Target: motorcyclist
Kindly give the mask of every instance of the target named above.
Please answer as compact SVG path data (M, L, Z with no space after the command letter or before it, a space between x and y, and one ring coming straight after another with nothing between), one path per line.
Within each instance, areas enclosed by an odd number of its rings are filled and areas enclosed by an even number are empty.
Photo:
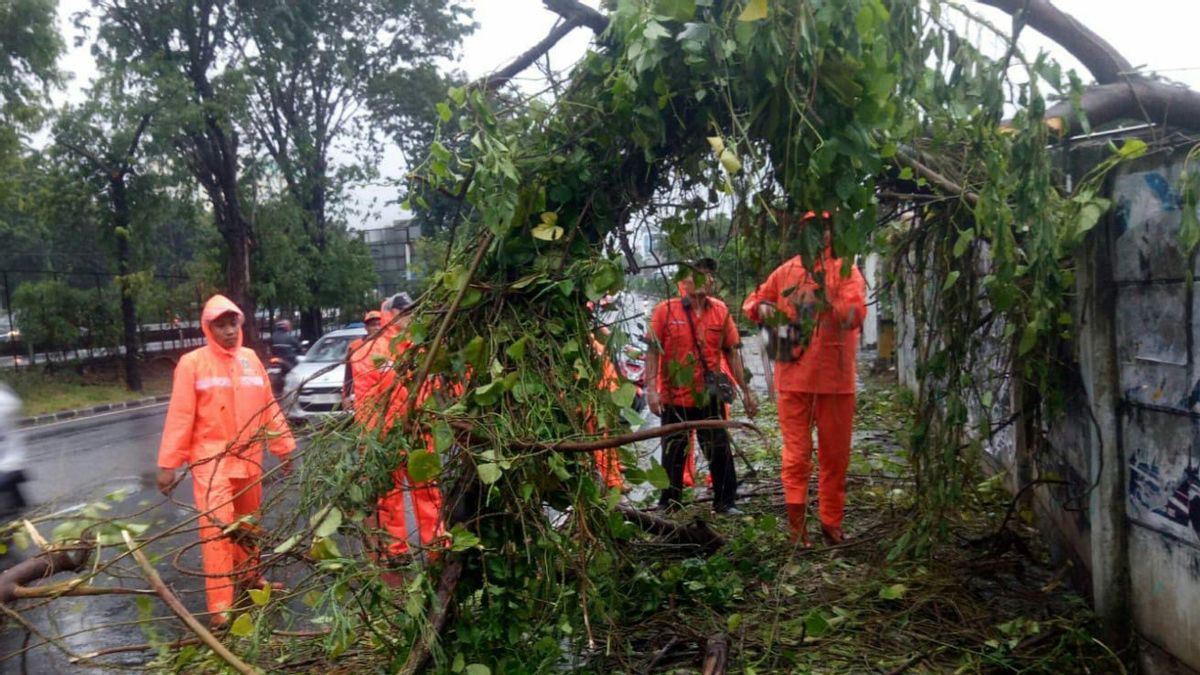
M301 350L300 342L292 333L292 325L289 320L281 319L275 323L271 336L271 354L282 359L288 370L295 366Z

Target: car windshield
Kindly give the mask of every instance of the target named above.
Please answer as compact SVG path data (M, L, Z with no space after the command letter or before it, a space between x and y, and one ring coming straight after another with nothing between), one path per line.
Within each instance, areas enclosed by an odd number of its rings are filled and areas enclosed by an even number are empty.
M343 361L346 356L349 343L357 337L353 335L345 335L341 336L329 336L321 338L307 353L305 361L310 362L330 362Z

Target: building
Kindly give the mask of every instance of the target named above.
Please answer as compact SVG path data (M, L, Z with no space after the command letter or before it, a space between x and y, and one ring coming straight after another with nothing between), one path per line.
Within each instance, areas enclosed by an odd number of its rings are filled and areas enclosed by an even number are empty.
M401 220L391 226L371 229L359 230L360 236L369 249L379 278L377 289L381 296L386 296L404 290L408 290L415 277L413 267L413 244L420 236L420 227L409 220Z

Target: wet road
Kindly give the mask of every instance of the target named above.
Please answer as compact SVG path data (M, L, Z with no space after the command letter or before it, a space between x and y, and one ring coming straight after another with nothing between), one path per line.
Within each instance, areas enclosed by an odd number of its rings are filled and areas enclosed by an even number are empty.
M63 422L24 431L25 467L29 481L24 487L32 515L55 514L69 520L102 503L102 517L149 525L151 534L194 517L191 478L184 478L169 501L154 489L157 450L166 410L165 404L138 410ZM172 618L139 625L132 624L149 616L166 617L168 613L158 599L115 595L91 597L59 598L43 608L34 600L21 601L22 616L32 623L32 633L8 620L0 631L0 672L57 673L111 672L111 667L145 665L155 653L141 652L104 657L108 670L71 663L62 650L43 644L51 636L73 654L80 655L112 647L142 643L152 639L147 631L154 631L156 640L180 634L179 622ZM162 578L194 613L205 610L201 579L179 573L175 566L199 569L199 551L193 546L175 562L173 552L197 539L195 529L189 529L166 542L148 549L150 554L173 553L154 563ZM122 579L104 575L97 584L147 588L140 572L127 561L121 567ZM4 568L34 553L14 551L3 557ZM106 562L125 550L123 546L105 546L100 557ZM54 522L39 526L42 536L52 537Z
M167 404L158 404L129 413L124 411L41 426L25 432L24 441L26 452L25 468L29 481L25 486L26 497L34 505L55 510L72 507L120 489L136 492L154 483L157 449Z

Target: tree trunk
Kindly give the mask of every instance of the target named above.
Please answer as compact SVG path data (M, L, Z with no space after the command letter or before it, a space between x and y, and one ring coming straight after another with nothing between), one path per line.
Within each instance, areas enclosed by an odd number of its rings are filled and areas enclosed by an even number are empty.
M321 312L319 306L312 306L301 310L301 316L300 327L302 339L313 342L320 337L323 331Z
M243 333L245 347L256 348L261 342L261 336L258 331L256 313L256 305L251 289L251 244L248 228L235 208L228 209L234 213L226 215L237 219L228 229L221 228L228 248L226 264L226 291L230 299L243 311L244 317Z
M129 284L129 276L132 270L129 240L130 217L124 172L117 172L110 175L111 200L114 218L113 223L116 242L118 281L123 329L124 363L126 385L129 391L142 392L143 384L140 369L137 335L137 321L135 303Z

